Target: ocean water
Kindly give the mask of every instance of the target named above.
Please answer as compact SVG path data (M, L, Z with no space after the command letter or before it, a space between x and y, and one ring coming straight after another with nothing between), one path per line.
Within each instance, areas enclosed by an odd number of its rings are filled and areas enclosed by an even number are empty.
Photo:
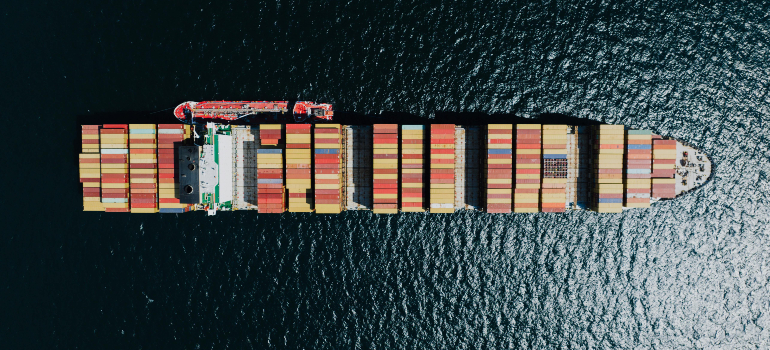
M0 9L0 118L3 122L3 228L0 243L0 343L4 349L685 349L770 349L770 149L770 5L762 1L295 1L233 2L17 2ZM381 216L352 212L337 216L239 213L168 215L125 215L81 212L80 187L77 182L78 118L111 114L168 117L168 109L187 99L307 99L334 103L336 110L372 115L397 111L429 119L439 112L510 114L528 118L551 112L652 131L678 138L704 150L716 164L712 182L679 199L616 215L590 213L495 215L480 213Z

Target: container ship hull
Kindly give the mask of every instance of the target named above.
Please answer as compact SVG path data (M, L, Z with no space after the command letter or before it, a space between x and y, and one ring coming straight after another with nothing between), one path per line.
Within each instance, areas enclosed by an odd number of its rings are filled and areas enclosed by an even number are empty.
M618 213L628 209L645 208L658 201L675 198L702 185L710 177L711 163L706 155L689 145L643 130L632 130L620 125L581 126L561 124L504 124L468 125L452 124L406 125L394 124L350 125L332 124L331 105L296 102L291 111L306 123L239 125L225 123L243 118L248 113L280 113L289 111L288 102L222 102L182 103L173 114L186 124L111 124L82 126L82 152L80 156L80 181L83 185L83 209L89 211L148 213L180 213L199 210L212 215L218 211L255 210L261 213L310 212L334 215L349 210L369 210L380 215L410 212L453 213L462 210L478 210L490 213L556 213L577 210L591 210L603 213Z

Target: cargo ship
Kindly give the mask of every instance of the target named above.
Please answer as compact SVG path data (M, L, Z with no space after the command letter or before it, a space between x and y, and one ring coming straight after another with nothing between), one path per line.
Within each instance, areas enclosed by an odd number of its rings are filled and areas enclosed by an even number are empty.
M646 130L633 130L621 125L515 124L390 124L352 125L334 124L331 105L297 101L290 110L297 123L257 123L245 125L230 124L249 115L288 113L291 105L285 101L254 102L220 101L215 102L185 102L173 111L180 124L116 124L82 125L82 151L79 156L80 181L83 186L83 207L85 211L148 213L180 213L203 210L211 216L220 211L251 210L261 213L295 212L333 214L356 210L369 210L376 214L421 213L453 213L464 210L476 210L491 213L561 213L576 210L590 210L606 214L648 207L660 201L676 198L706 183L713 167L707 155L687 144Z

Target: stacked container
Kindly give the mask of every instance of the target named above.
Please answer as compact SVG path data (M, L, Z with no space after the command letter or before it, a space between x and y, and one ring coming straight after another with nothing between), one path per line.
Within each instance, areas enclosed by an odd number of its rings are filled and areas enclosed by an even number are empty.
M600 125L597 130L595 146L597 150L598 159L596 164L597 194L597 211L604 213L617 213L622 212L623 198L623 160L625 136L624 125Z
M282 124L260 124L260 140L261 148L257 149L257 182L258 186L257 203L259 213L281 213L285 211L284 196L283 167L283 149L281 149L280 144L282 133Z
M289 202L288 207L288 212L312 212L311 157L311 124L286 124L286 187L288 191Z
M539 194L541 183L541 124L518 124L516 134L516 165L514 199L514 212L521 213L530 213L539 211Z
M341 192L342 183L341 178L341 126L338 124L316 124L314 128L314 150L315 160L314 181L315 209L316 213L327 214L336 214L341 212L342 203L341 202L342 197Z
M124 124L105 124L100 131L101 175L101 189L102 203L106 212L129 212L128 173L128 126Z
M129 180L130 198L130 209L132 213L154 213L158 211L157 182L156 129L156 125L152 124L129 124L129 166L130 176Z
M80 181L83 185L83 205L84 211L104 211L104 207L101 202L101 193L100 189L101 181L99 143L99 125L82 125L82 152L79 156L79 173Z
M648 208L650 205L651 175L652 147L651 143L652 133L648 130L627 130L626 178L626 207L635 208Z
M657 139L653 141L653 157L652 188L652 197L661 198L673 198L676 196L675 181L675 164L677 156L677 140L667 140Z
M176 124L159 124L157 127L157 148L158 186L158 207L160 213L182 213L189 210L189 205L180 203L177 162L177 158L175 154L176 144L180 144L189 136L190 132L189 126Z
M430 161L430 213L454 213L454 194L455 128L455 124L432 124L430 131Z
M424 212L424 135L425 125L402 125L401 136L401 208L402 212Z
M566 189L568 164L567 153L567 125L543 125L543 139L542 143L543 159L543 173L541 201L542 212L564 212L566 207Z
M394 214L398 213L398 165L399 163L398 124L373 124L373 213L378 214Z
M489 213L510 213L512 209L513 173L512 147L513 133L513 124L489 124L487 132L487 158L486 162L487 166L486 211Z

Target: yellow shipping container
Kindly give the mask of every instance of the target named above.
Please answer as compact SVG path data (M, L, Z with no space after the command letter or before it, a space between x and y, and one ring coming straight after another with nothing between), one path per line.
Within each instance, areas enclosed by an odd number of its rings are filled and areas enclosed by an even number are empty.
M517 184L514 186L518 189L538 189L540 188L540 184Z
M153 208L131 208L130 211L130 213L157 213L158 211L157 209Z
M566 178L543 178L542 181L542 183L547 184L566 184L567 180Z
M454 168L454 164L435 164L431 163L430 167L433 169L452 169Z
M423 183L402 183L401 186L403 188L422 188L424 187Z
M523 200L537 200L540 194L536 193L514 193L514 197L517 202L528 203L533 203L531 202L523 202Z
M487 189L487 193L490 194L512 194L512 189Z
M511 199L507 198L489 198L488 200L487 198L487 203L492 203L490 204L499 203L511 203Z
M431 144L431 148L434 149L454 149L454 143L450 144Z
M511 165L513 161L511 160L513 159L488 159L487 162L489 164L506 164Z
M102 206L105 208L120 209L127 209L129 208L129 204L127 203L102 203Z
M79 169L83 170L84 169L93 170L91 169L96 169L98 174L98 169L100 169L100 164L98 163L82 163L80 164L79 165Z
M156 159L143 159L139 158L139 159L131 157L129 160L129 163L136 164L154 164L157 162Z
M517 213L535 213L539 212L539 209L535 208L518 208L514 207L514 212Z
M622 194L623 192L623 185L621 184L598 184L600 185L596 188L598 192L598 193L615 194Z
M489 184L512 184L513 179L488 179L487 182ZM510 193L510 192L511 191L507 192Z
M317 189L339 189L341 185L337 184L316 184L315 187Z
M83 185L83 187L95 188L99 188L100 186L100 182L84 182Z
M430 208L430 213L454 213L454 209L452 208Z
M541 129L542 125L540 124L517 124L517 129Z
M128 180L133 184L140 183L146 184L149 183L149 184L153 184L157 181L154 179L145 178L141 178L137 179L136 178Z
M539 149L516 149L516 154L522 154L520 155L527 154L535 154L539 155L541 154L541 150Z
M568 150L564 149L548 149L544 147L543 152L543 154L566 154Z
M373 147L375 149L390 149L397 150L399 146L398 144L374 144Z
M596 182L603 184L622 184L622 179L601 179Z
M516 164L516 169L540 169L540 164Z
M271 130L282 129L282 125L280 124L260 124L259 128L267 130L269 129ZM316 127L318 127L317 125Z
M488 129L495 129L512 130L513 128L513 124L488 124Z
M188 207L189 205L190 204L172 203L159 203L158 206L160 208L168 208L183 209Z
M84 211L104 211L105 207L101 204L103 203L87 202L89 203L84 203L83 210Z
M156 124L130 124L128 125L129 129L152 129L152 130L156 129Z
M650 179L627 179L626 181L628 185L633 185L631 184L638 185L650 185Z
M454 159L456 155L452 154L431 154L430 157L430 159Z
M512 148L511 144L488 144L487 148L490 149L512 149Z
M99 139L99 135L95 134L85 134L81 135L81 138L85 140L86 139Z
M431 190L436 189L454 189L454 184L430 184L430 186Z
M423 160L421 159L402 159L402 164L423 164Z
M653 184L676 184L676 179L674 178L653 178L652 181Z
M317 215L318 214L337 214L341 212L341 209L339 205L335 204L316 204L315 206Z
M651 135L634 135L630 134L626 137L630 140L649 140L651 139Z
M398 174L373 174L373 179L377 180L378 179L398 179Z

